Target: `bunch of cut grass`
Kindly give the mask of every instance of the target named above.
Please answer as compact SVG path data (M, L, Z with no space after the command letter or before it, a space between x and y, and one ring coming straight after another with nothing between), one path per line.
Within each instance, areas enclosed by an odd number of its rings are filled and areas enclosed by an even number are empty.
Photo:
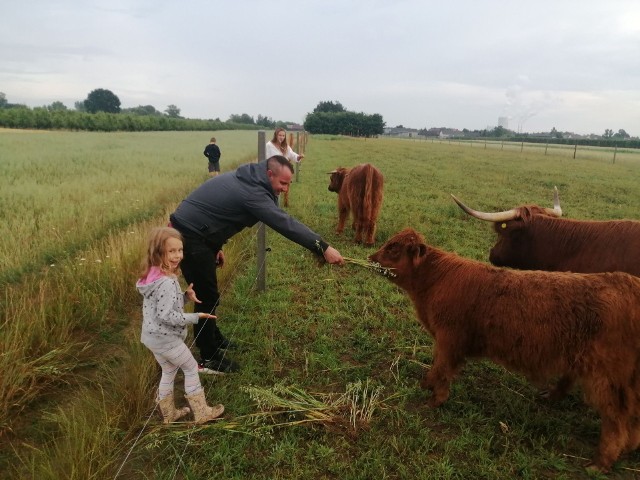
M367 260L363 260L347 257L343 257L346 263L357 265L365 268L381 275L385 277L391 278L395 278L397 275L393 272L394 268L381 266L378 262L372 262Z
M258 406L259 412L246 416L253 422L257 420L270 427L299 425L309 423L339 426L349 425L354 433L358 427L366 426L370 423L376 410L384 405L381 395L384 386L373 386L367 378L366 382L359 381L347 384L345 393L321 394L311 394L295 386L286 386L282 384L277 384L269 388L250 386L242 388Z

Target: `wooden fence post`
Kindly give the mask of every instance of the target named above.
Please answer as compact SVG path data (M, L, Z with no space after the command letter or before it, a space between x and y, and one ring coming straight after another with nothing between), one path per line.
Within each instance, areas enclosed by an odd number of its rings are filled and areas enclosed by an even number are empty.
M299 154L303 154L303 152L301 148L300 137L300 132L297 132L296 137L296 142L297 150ZM298 183L299 179L299 170L300 162L295 163L295 182Z
M524 143L522 140L521 147L521 154L523 151Z
M614 145L614 149L613 162L611 163L615 164L616 157L617 151L617 145L618 144Z
M577 146L577 141L574 148L573 160L574 159L576 158Z
M266 228L263 222L258 223L257 242L257 288L259 292L264 292L266 289ZM258 161L262 161L265 160L266 151L265 132L264 130L258 130Z
M547 141L545 148L545 156L547 155L548 143Z

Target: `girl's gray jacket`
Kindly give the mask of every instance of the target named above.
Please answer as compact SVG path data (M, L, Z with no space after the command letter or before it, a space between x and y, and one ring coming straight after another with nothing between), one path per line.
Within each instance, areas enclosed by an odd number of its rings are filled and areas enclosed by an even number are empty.
M321 257L328 246L319 235L278 207L278 199L273 190L267 174L267 160L261 162L242 165L235 170L212 178L206 181L182 201L170 218L173 226L182 232L199 235L216 248L221 248L226 241L244 228L253 226L258 222L262 222L290 240L308 249Z
M181 290L178 280L173 276L164 276L148 284L142 284L138 280L136 287L143 297L143 319L141 341L144 345L152 349L161 347L171 348L176 346L185 340L187 333L187 324L197 324L199 317L198 313L184 313L184 306L185 296Z

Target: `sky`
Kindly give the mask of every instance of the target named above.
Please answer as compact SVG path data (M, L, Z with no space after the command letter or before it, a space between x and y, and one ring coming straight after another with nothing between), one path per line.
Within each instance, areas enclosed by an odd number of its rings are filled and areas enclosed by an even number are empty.
M299 123L322 101L340 102L348 111L380 114L388 127L481 129L497 127L500 117L507 118L507 128L519 132L567 131L582 134L621 130L640 137L640 1L607 0L449 0L300 0L294 1L229 0L0 0L0 88L9 103L21 103L33 108L61 101L70 109L96 88L108 89L120 98L122 108L150 105L163 112L169 104L179 107L182 117L226 120L233 114L263 115L275 120Z

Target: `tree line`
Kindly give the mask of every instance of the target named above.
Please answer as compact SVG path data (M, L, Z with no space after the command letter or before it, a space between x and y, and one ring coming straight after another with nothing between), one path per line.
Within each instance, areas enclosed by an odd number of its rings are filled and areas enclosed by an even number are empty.
M110 90L102 89L95 89L82 101L75 102L75 109L68 109L60 100L46 106L31 108L21 104L13 104L8 101L5 94L0 91L0 127L24 129L54 129L100 131L190 131L271 128L288 125L284 122L277 122L266 116L258 115L257 121L247 114L232 114L227 121L217 119L190 119L182 117L177 106L169 104L163 113L151 105L142 105L131 108L122 108L119 98Z
M89 93L84 101L75 102L75 109L69 109L61 102L57 101L47 106L31 108L24 105L9 103L4 93L0 92L0 127L24 129L55 129L101 131L185 131L270 128L282 127L286 128L295 122L274 121L271 117L260 115L255 119L247 114L232 114L227 121L217 119L188 119L180 116L180 109L174 105L169 105L163 113L151 105L141 105L131 108L121 108L120 98L108 89L95 89ZM311 114L307 114L303 127L311 133L344 135L368 137L382 134L385 126L382 116L378 114L369 115L346 110L340 102L320 101Z
M379 114L368 115L363 113L358 113L346 110L340 102L326 101L321 101L311 113L307 114L304 123L305 130L311 133L318 134L327 134L369 137L379 135L384 132L385 123L382 116Z

